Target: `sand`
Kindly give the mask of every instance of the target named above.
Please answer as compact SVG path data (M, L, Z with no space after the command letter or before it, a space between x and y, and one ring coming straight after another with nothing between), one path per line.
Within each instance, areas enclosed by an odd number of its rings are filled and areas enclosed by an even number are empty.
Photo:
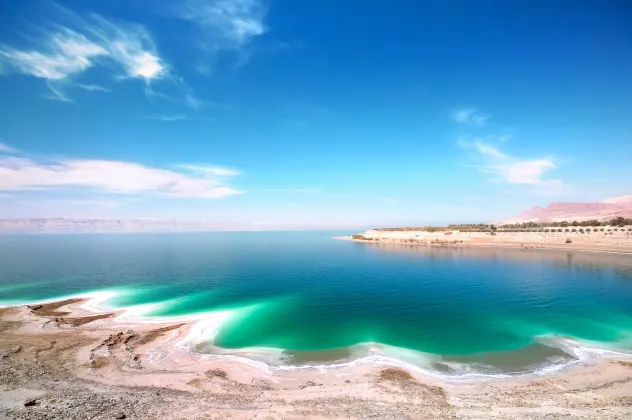
M407 244L433 246L460 246L483 247L520 248L534 248L619 253L632 253L632 226L620 227L604 227L604 231L594 231L592 227L590 232L579 232L579 228L568 228L578 230L577 232L558 232L556 227L554 232L506 232L498 231L493 234L486 232L465 232L455 231L427 232L419 230L391 231L371 230L358 234L367 239L355 239L351 236L339 236L334 239L352 240L362 242Z
M395 419L539 419L562 418L621 419L632 418L632 360L605 356L590 365L573 367L543 376L481 380L441 380L399 367L380 364L358 365L325 370L311 369L286 371L269 369L266 365L239 356L212 356L191 352L186 338L199 333L201 321L183 320L168 323L131 321L123 312L94 313L95 306L84 300L73 299L60 302L0 309L0 418L17 419L111 419L123 416L129 419L358 419L362 418ZM35 399L32 406L25 406L25 401Z

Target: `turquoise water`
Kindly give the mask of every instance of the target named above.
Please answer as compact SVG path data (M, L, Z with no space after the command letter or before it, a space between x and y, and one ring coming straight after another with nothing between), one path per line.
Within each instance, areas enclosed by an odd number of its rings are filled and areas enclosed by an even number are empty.
M266 347L283 350L282 363L330 363L362 357L381 343L388 355L412 361L418 354L432 359L432 368L448 372L455 366L481 366L493 372L513 372L573 360L579 356L550 337L571 337L588 342L592 347L621 349L632 348L632 257L623 255L557 251L422 247L401 245L365 244L329 239L340 232L233 232L223 233L17 236L0 236L0 303L32 302L96 291L115 291L119 294L107 303L115 308L151 303L157 304L145 316L169 317L234 309L213 340L198 349Z

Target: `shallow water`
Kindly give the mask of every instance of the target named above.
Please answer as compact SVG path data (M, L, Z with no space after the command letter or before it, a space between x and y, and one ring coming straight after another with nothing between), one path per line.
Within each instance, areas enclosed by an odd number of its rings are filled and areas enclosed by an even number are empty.
M348 362L361 358L380 357L401 360L446 374L522 372L579 360L582 354L559 337L572 337L593 348L632 349L632 257L625 255L517 249L450 248L356 243L329 239L340 232L234 232L226 233L13 236L0 236L0 303L29 302L105 290L118 293L106 303L115 308L152 303L143 316L166 317L231 310L210 341L197 347L203 351L257 347L279 349L277 364L303 365Z

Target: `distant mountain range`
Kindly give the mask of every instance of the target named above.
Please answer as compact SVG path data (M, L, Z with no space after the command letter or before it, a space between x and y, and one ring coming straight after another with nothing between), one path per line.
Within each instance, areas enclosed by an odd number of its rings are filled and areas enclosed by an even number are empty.
M26 218L22 219L0 219L0 233L106 233L129 232L173 232L239 230L247 226L236 223L231 224L199 221L182 221L166 219L108 219L86 218ZM252 229L251 225L246 228Z
M521 212L515 216L493 223L497 225L530 222L542 222L582 220L597 220L601 221L610 220L617 217L632 218L632 195L627 195L596 202L558 202L552 203L546 207L536 206Z
M172 219L115 219L93 218L24 218L20 219L0 219L0 234L35 234L58 233L137 233L146 232L196 232L219 231L250 231L273 230L306 230L349 229L349 226L324 225L314 224L310 225L304 224L277 224L225 222L176 220Z
M0 234L22 233L26 234L49 233L92 233L157 232L187 232L257 230L312 230L350 228L349 226L315 225L293 225L213 222L209 221L188 221L169 219L122 219L76 218L23 218L21 219L0 219ZM560 202L552 203L546 207L536 206L521 212L515 216L493 223L497 225L530 222L572 221L593 220L608 220L618 217L632 218L632 195L627 195L596 202L583 203L579 202Z

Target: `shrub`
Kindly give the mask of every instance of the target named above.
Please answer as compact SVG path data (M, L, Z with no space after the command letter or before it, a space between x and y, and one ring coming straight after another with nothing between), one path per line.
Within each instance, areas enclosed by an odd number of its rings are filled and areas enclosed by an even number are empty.
M566 227L565 232L569 232L571 230L567 228Z
M393 382L406 381L415 379L407 372L401 369L395 368L388 368L380 371L380 380L395 381Z
M227 379L227 374L225 370L219 369L215 368L217 369L212 369L205 372L208 378L217 377L223 379Z
M572 243L572 240L569 238L567 238L565 242L565 243L569 244L567 243Z
M582 228L581 228L578 230L580 231L578 232L583 234L584 233L584 229Z
M573 228L571 232L577 232L577 229Z

